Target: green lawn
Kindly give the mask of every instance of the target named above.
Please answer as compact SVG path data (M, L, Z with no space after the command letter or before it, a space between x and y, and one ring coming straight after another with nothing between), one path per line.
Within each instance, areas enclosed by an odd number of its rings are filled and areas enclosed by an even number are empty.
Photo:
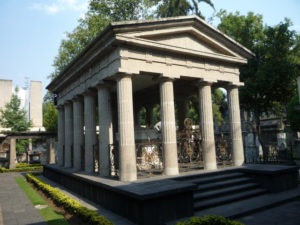
M50 225L69 225L69 224L66 220L65 222L63 215L62 215L54 210L56 209L50 207L46 201L26 182L25 178L21 177L16 177L15 179L18 184L23 191L24 191L28 198L32 203L34 205L48 205L48 207L43 209L37 209L38 211L46 222Z

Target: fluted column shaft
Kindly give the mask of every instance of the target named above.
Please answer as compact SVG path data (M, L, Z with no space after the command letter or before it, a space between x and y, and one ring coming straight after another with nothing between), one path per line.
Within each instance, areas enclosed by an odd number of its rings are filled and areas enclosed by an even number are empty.
M136 156L135 146L134 125L133 105L132 86L132 78L129 76L121 76L117 81L118 106L119 136L119 158L120 180L123 181L133 181L137 179Z
M100 176L109 176L110 174L110 150L109 146L114 143L113 142L113 126L112 117L111 100L109 91L107 87L103 86L99 86L98 89L98 102L99 110L98 108L99 120L99 172Z
M239 98L238 93L238 87L234 86L232 86L227 89L228 103L228 108L230 124L231 132L232 144L232 148L233 162L235 166L239 166L243 164L244 162L244 155L242 137L241 123L240 114Z
M73 111L71 102L64 105L65 113L65 159L64 166L67 167L71 167L72 165L71 158L71 154L73 142Z
M64 119L65 121L64 112L64 107L58 107L58 141L57 158L58 162L57 162L59 166L63 166L64 164L64 160L63 162L64 157L63 154L63 150L65 142L65 132Z
M84 95L84 114L85 134L85 166L84 171L92 173L94 170L93 165L94 167L93 149L93 147L96 143L96 105L94 96L91 95L93 94L88 94Z
M213 117L212 107L211 88L211 83L205 82L201 82L199 88L199 106L200 112L199 112L201 132L202 132L202 144L204 163L204 169L209 170L216 169L217 167L216 159L215 144L214 134Z
M164 171L165 175L175 175L179 173L178 164L177 148L176 135L176 128L175 113L174 100L173 81L168 79L166 80L162 80L160 84L160 90L161 112L161 117L162 139L163 146L164 166Z
M79 170L81 170L81 146L83 145L84 141L83 122L83 103L81 99L80 98L76 98L73 102L73 120L74 134L74 148L73 146L74 154L74 166L73 164L74 169Z

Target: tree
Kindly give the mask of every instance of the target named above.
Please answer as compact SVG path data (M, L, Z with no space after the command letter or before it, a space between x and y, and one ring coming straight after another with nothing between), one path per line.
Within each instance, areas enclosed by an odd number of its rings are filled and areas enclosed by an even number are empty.
M57 131L58 115L57 109L56 109L54 104L51 102L47 102L43 104L43 126L45 127L46 131L52 131L56 132Z
M270 112L278 114L282 108L285 108L290 99L295 93L295 80L297 71L296 64L299 59L299 49L296 32L290 30L291 23L288 19L273 27L269 26L263 24L263 19L262 15L255 15L251 12L246 16L241 16L238 12L229 14L225 11L221 11L216 15L222 20L218 28L254 52L256 56L240 69L240 78L246 85L240 88L240 98L241 106L248 111L253 112L255 120L258 138L263 147L264 157L265 161L268 152L261 134L260 118L263 113L269 114Z
M152 16L151 11L149 8L155 4L155 1L147 0L91 0L90 2L88 11L85 15L85 17L79 20L79 25L71 32L66 34L66 39L63 39L59 48L58 54L55 58L53 63L54 71L50 74L50 78L53 79L87 46L110 22L122 21L129 20L140 19L144 19Z
M156 13L158 17L166 17L179 16L183 16L191 14L195 14L204 19L204 17L199 9L199 4L202 2L209 4L214 9L214 5L211 0L190 0L192 1L186 0L165 0L160 4L158 6L157 11ZM161 1L155 1L159 3Z
M12 94L11 101L5 105L4 109L0 109L0 115L1 113L0 120L0 125L6 128L11 128L12 131L26 131L30 128L31 124L31 121L28 121L26 117L26 112L25 110L20 108L21 102L17 95L18 91L18 88L16 88L14 93Z

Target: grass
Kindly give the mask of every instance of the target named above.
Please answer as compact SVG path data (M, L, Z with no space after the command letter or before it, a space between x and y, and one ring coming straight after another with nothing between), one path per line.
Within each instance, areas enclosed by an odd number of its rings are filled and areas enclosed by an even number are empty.
M33 205L48 205L48 207L43 209L37 209L40 214L47 223L47 224L52 225L69 225L69 224L66 220L65 222L63 215L62 215L54 210L56 209L50 207L46 201L26 182L25 178L21 177L16 177L15 179L18 184L20 187L24 192Z

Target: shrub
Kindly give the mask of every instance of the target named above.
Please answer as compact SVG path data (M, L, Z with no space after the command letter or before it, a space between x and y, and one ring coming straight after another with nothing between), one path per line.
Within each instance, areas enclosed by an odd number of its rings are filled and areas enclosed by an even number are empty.
M78 216L82 220L87 223L93 225L113 225L113 223L105 218L106 217L101 216L95 211L89 209L83 206L78 202L69 197L61 192L57 189L50 186L39 179L32 174L26 174L26 177L27 181L33 183L36 187L42 191L49 197L59 206L61 206L67 211Z
M17 163L16 166L16 168L29 167L36 167L40 166L40 167L43 165L39 164L35 164L21 163Z
M4 168L5 167L0 168L0 173L18 172L24 172L39 171L43 170L43 166L37 166L35 167L21 167L12 169L8 169Z
M178 222L177 225L242 225L244 224L237 221L233 221L225 218L221 216L217 216L207 215L209 216L201 217L193 217L188 220L189 221L182 222Z

